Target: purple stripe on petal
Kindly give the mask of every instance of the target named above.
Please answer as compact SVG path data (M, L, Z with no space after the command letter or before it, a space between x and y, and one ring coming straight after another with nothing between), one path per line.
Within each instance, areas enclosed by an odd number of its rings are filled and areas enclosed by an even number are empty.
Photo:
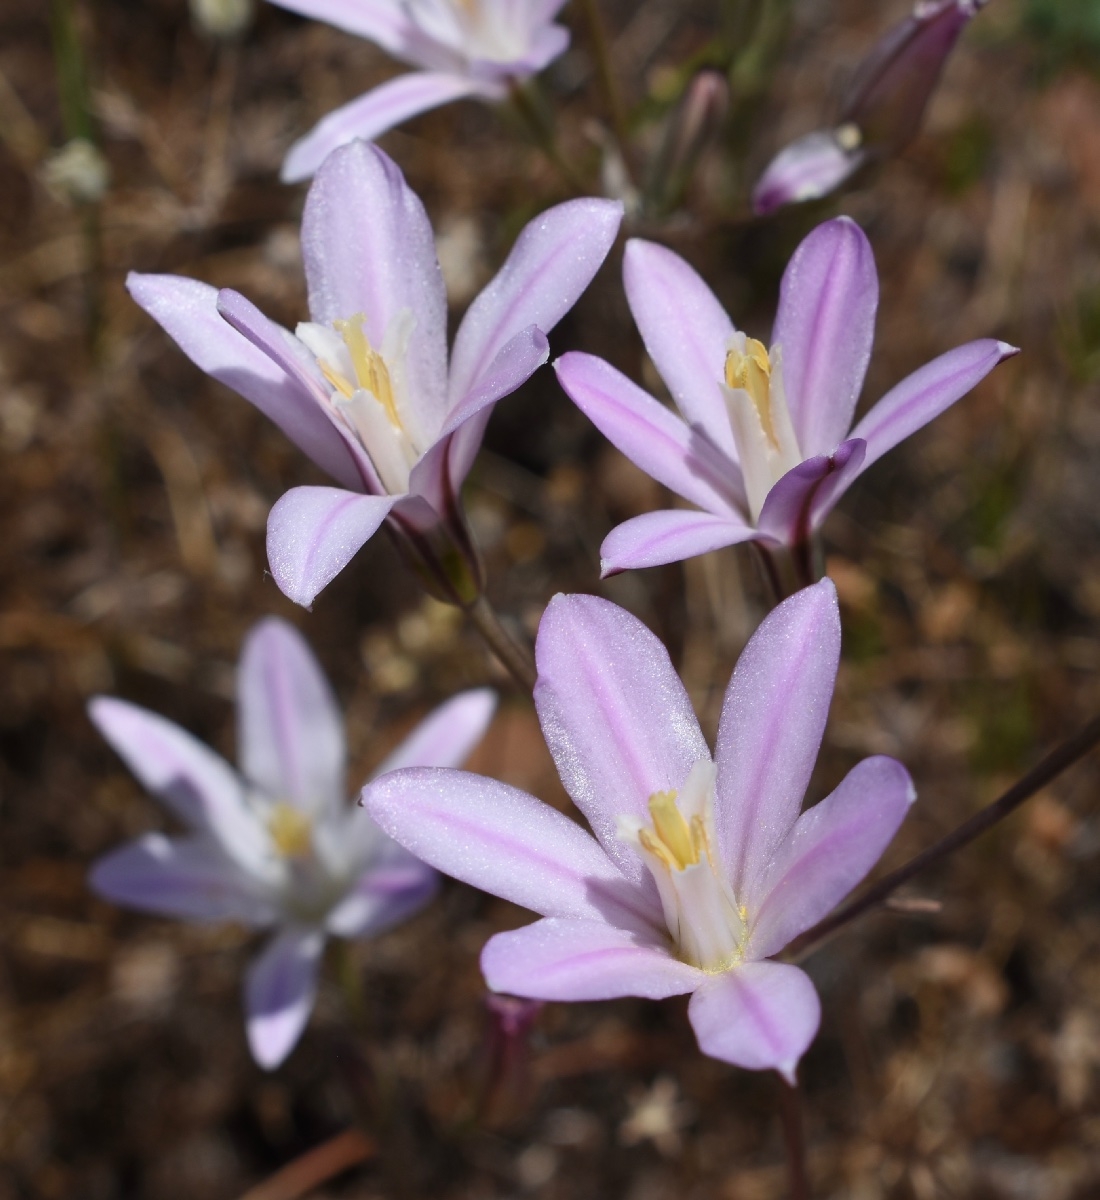
M773 962L747 962L721 975L710 977L694 994L687 1010L701 1049L707 1055L749 1070L775 1069L793 1086L799 1061L816 1034L820 1021L820 1002L809 976L795 966Z
M630 519L613 529L601 545L601 577L608 577L625 570L656 566L681 560L753 539L758 535L756 529L742 522L710 514L684 510L662 510Z
M784 273L772 343L780 349L786 397L801 453L807 457L830 453L848 432L870 358L878 299L878 281L872 249L863 231L850 218L840 217L818 226L801 242Z
M662 643L640 620L610 602L590 595L558 595L551 600L542 618L536 644L537 681L534 697L543 732L567 791L588 820L605 851L626 874L651 893L653 880L632 846L621 840L618 823L621 815L649 823L648 799L653 793L680 788L695 762L711 758L689 699Z
M423 863L409 856L404 862L376 868L368 867L360 878L329 914L325 923L327 932L333 935L348 938L375 936L403 922L424 907L436 894L439 884L439 874ZM364 821L370 820L365 814L358 813Z
M614 928L604 923L573 919L547 918L516 930L495 935L482 951L481 967L491 990L539 1000L567 1001L600 1000L629 996L660 999L693 991L708 978L704 972L673 958L665 941Z
M258 958L251 965L246 975L244 993L248 1041L254 1058L259 1065L269 1070L279 1066L296 1044L309 1018L316 997L317 974L325 939L323 932L311 928L291 927L283 930L272 939Z
M549 344L543 331L533 325L520 331L503 346L487 369L480 375L475 385L448 414L440 435L442 437L454 432L484 409L518 389L549 357Z
M827 578L787 599L768 615L746 645L727 689L718 731L715 820L720 852L736 895L755 894L756 881L796 821L821 742L838 667L841 630L835 586Z
M279 587L289 598L306 607L310 606L316 596L348 563L378 528L399 498L387 496L369 496L327 487L296 487L285 493L270 511L267 529L267 551L272 574Z
M869 872L894 836L915 797L912 781L903 765L890 758L879 756L863 760L850 772L832 794L803 813L755 884L756 894L746 893L739 897L751 912L750 956L764 959L778 953L788 942L826 916Z
M769 491L758 520L759 531L788 546L797 545L806 541L842 495L862 471L865 453L865 442L854 438L842 443L831 455L822 455L803 461L786 473Z
M1019 353L1017 348L993 339L981 339L958 347L927 363L886 393L852 430L852 436L864 439L868 445L863 470L889 450L944 411L973 388L999 363Z

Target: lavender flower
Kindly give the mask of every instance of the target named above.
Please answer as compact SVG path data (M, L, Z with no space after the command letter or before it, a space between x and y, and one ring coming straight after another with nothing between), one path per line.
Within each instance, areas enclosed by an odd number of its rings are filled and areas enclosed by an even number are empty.
M682 420L604 361L582 353L567 353L554 364L564 389L613 444L651 476L702 511L670 510L641 515L613 529L601 548L603 575L679 560L750 539L771 547L803 547L847 488L878 458L962 397L1015 348L990 338L967 343L929 362L893 388L848 432L870 358L879 285L870 244L860 228L846 217L820 224L799 246L784 273L771 348L737 330L709 288L685 261L665 247L635 239L627 243L624 265L626 296L649 353L683 415Z
M288 624L269 617L253 629L244 645L238 680L240 773L184 730L153 713L117 699L98 696L89 706L92 720L138 778L189 830L183 837L150 832L100 859L91 870L91 886L108 900L154 913L203 922L229 920L276 931L247 973L244 992L248 1039L255 1060L266 1069L279 1065L297 1042L313 1007L320 956L327 936L357 938L375 935L405 920L429 900L437 886L435 873L383 834L364 812L345 803L345 738L334 696L301 636ZM428 716L379 768L380 772L411 766L455 766L463 761L488 728L496 701L492 691L483 689L463 692Z
M527 793L466 772L422 768L395 772L366 786L362 801L384 830L419 857L458 878L542 914L542 921L492 937L481 957L491 989L542 1000L594 1000L630 995L658 998L691 992L689 1015L704 1053L750 1069L774 1068L790 1079L819 1025L819 1001L809 978L797 967L770 960L792 939L818 921L864 877L891 839L915 796L910 777L896 760L873 756L855 767L828 798L799 815L822 735L839 659L840 627L835 588L826 580L793 596L771 612L747 645L727 690L713 761L684 689L662 644L641 622L613 604L591 596L556 596L544 615L537 641L538 682L534 693L542 728L566 788L596 837Z
M285 183L309 178L332 150L356 138L372 140L414 115L466 96L499 101L507 96L512 83L537 73L566 49L570 38L566 28L552 23L565 0L272 0L280 6L308 17L320 19L372 42L420 70L393 79L331 113L291 148L281 170Z
M358 141L333 153L319 173L307 196L301 231L312 320L298 325L295 335L268 319L240 294L174 275L129 275L128 290L199 367L236 390L275 422L340 487L296 486L279 499L269 516L267 546L272 573L279 587L296 602L307 606L385 521L438 595L461 604L475 600L481 581L457 494L476 454L493 404L520 386L548 357L546 334L572 306L608 254L621 222L622 205L599 199L574 200L547 210L524 228L501 270L474 301L459 327L448 366L445 290L426 213L394 163L381 150Z

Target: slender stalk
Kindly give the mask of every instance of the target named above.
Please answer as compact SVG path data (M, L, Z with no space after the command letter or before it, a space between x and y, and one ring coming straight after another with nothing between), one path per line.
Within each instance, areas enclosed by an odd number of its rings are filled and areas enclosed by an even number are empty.
M515 111L530 132L534 141L557 170L566 184L579 195L588 195L591 191L591 185L575 167L567 160L562 152L553 129L544 118L537 105L525 86L513 81L510 91L510 100Z
M298 1157L242 1196L240 1200L299 1200L344 1171L368 1160L376 1154L376 1144L357 1129L348 1129Z
M1008 815L1100 743L1100 715L1075 735L1057 747L1021 779L996 800L975 814L938 841L880 880L861 895L794 940L788 948L788 956L797 960L847 924L883 902L898 888L929 866L971 842Z
M606 101L613 132L629 176L631 172L631 147L625 107L619 90L612 63L609 42L599 7L599 0L581 0L581 6L583 10L602 90Z
M528 649L515 641L505 628L496 612L483 593L471 606L465 610L474 625L490 649L524 691L532 692L536 679L536 670L533 657Z
M796 1083L792 1086L780 1076L780 1112L786 1146L790 1186L790 1200L810 1200L811 1196L806 1166L806 1151L803 1124L801 1087Z

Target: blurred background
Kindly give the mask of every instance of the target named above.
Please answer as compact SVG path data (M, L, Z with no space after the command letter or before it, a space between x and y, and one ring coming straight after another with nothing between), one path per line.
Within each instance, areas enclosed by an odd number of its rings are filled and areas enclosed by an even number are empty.
M268 1076L250 1061L238 995L251 935L128 914L90 896L84 875L95 856L166 819L88 724L86 699L107 691L161 712L233 758L233 669L244 631L266 612L291 618L313 644L346 709L352 753L349 795L418 716L460 687L495 681L504 706L473 767L566 804L531 712L455 612L423 597L386 540L377 537L305 614L283 598L265 572L265 513L287 486L321 480L302 455L243 401L199 372L123 291L127 270L179 272L242 291L285 325L306 315L297 227L305 189L276 182L285 149L327 111L396 71L371 44L273 8L169 0L3 0L0 4L0 1054L0 1200L223 1200L287 1197L779 1200L787 1189L774 1078L735 1071L699 1055L680 1000L546 1006L502 1075L476 958L484 939L527 915L457 885L400 931L332 954L314 1021L285 1068ZM674 211L634 227L694 261L744 330L766 340L784 262L816 222L845 211L870 234L884 285L865 406L917 365L962 341L991 334L1024 348L964 401L869 471L829 520L825 546L844 609L844 663L811 799L821 798L860 756L885 751L910 766L920 799L884 863L895 865L982 805L1100 708L1100 7L1092 0L994 0L964 34L913 147L834 198L754 222L745 197L778 148L824 122L866 49L908 9L904 0L601 0L642 164L697 67L732 62L730 116ZM1100 925L1098 764L1090 759L906 894L920 912L881 912L852 927L807 962L824 1000L823 1031L803 1064L814 1195L860 1200L960 1198L1080 1200L1100 1194ZM764 611L753 559L734 551L599 583L598 544L614 523L662 504L661 489L605 444L544 371L499 407L466 495L498 608L530 635L554 591L595 590L635 610L667 640L710 733L738 651ZM382 140L429 207L455 315L492 275L525 219L570 193L509 112L465 102L418 119ZM543 79L565 153L597 182L608 122L581 11L565 8L574 44ZM598 353L657 391L621 293L620 246L551 344ZM257 1190L278 1168L355 1126L361 1163L313 1190Z

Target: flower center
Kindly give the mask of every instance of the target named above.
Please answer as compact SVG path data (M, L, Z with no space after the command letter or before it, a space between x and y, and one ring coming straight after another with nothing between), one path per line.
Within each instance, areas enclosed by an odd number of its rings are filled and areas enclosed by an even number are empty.
M312 824L309 817L288 803L281 801L273 806L268 819L268 829L277 851L285 859L303 858L311 854L313 849Z
M711 760L702 760L694 765L681 790L656 792L648 800L651 826L622 819L619 836L636 844L658 887L667 927L684 961L710 972L722 972L742 959L747 935L745 911L737 905L731 889L722 876L714 849L713 800L715 768Z
M728 350L725 365L725 374L727 386L732 389L743 389L748 395L754 407L768 441L774 449L779 450L779 445L772 419L770 401L772 365L766 348L759 340L747 338L744 350L732 347Z

